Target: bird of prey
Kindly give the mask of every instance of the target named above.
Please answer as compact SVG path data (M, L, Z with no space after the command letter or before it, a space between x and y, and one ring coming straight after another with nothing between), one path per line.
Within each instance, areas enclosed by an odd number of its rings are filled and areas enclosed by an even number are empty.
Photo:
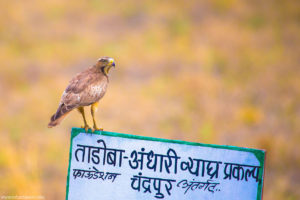
M97 127L95 116L95 112L96 112L99 100L103 97L106 91L109 80L108 78L108 74L111 68L116 66L113 58L107 57L103 57L98 60L96 64L82 72L77 74L70 82L68 86L63 93L61 98L60 103L56 112L52 117L48 125L49 128L53 127L59 124L68 113L76 108L80 112L83 118L84 126L82 127L87 132L90 127L87 123L85 116L84 110L84 106L91 106L91 113L93 121L93 127L92 131L99 130L104 130Z

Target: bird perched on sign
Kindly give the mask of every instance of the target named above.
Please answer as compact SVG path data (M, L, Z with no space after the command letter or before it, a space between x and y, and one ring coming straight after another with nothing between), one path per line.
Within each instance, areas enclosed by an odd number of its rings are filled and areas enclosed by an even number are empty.
M70 111L77 109L81 114L83 118L84 126L82 127L87 132L90 127L87 123L84 110L84 106L91 106L91 113L93 121L93 131L98 130L103 130L98 127L96 123L95 117L95 113L97 109L99 100L103 97L106 91L109 80L108 78L108 74L111 68L116 66L113 58L107 57L103 57L98 60L96 64L82 72L77 74L70 82L68 86L63 93L61 98L60 103L56 112L52 117L48 125L49 128L53 127L59 124Z

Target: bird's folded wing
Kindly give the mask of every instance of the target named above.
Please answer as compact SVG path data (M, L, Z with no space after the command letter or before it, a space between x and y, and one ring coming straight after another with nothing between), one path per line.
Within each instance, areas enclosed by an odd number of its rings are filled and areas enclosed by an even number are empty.
M65 91L67 93L71 92L77 94L81 92L87 88L90 85L94 82L96 81L96 77L94 73L93 72L93 68L90 68L78 74L71 80L68 86Z

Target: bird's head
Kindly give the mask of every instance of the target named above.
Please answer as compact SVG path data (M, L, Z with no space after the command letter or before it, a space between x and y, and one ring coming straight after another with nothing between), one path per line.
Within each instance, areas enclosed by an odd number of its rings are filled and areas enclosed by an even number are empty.
M109 57L102 57L100 58L99 58L97 62L97 66L100 67L100 68L105 75L107 75L108 74L110 69L113 67L115 67L115 63L113 58Z

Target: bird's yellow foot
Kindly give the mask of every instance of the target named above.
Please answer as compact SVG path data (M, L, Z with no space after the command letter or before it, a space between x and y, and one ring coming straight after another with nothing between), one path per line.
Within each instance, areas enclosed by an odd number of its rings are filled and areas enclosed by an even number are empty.
M92 132L99 131L103 131L103 128L98 128L97 126L93 126Z
M80 127L85 129L85 132L88 132L89 128L90 129L92 128L88 125L86 124L83 126Z

